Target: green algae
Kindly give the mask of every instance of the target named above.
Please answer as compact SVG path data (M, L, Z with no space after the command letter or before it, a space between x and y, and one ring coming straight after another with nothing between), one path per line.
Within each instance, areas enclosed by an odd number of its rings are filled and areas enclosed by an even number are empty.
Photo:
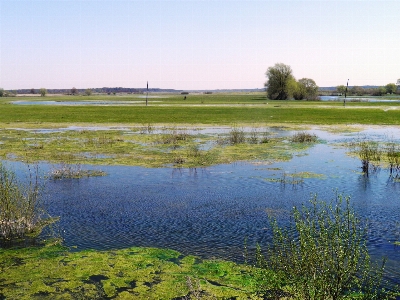
M304 183L304 180L313 178L318 179L324 179L327 177L323 174L319 174L311 172L303 172L289 173L283 172L280 177L276 178L278 177L265 178L266 181L271 182L278 182L284 184L291 184L295 185Z
M184 256L176 251L166 249L144 248L135 247L121 250L71 252L60 246L48 246L48 247L11 250L0 249L0 296L11 299L170 299L186 296L192 292L193 287L188 285L188 279L199 280L199 286L195 288L204 295L209 295L221 299L233 298L246 299L257 294L260 270L250 266L237 264L228 261L212 260L202 260L193 256Z

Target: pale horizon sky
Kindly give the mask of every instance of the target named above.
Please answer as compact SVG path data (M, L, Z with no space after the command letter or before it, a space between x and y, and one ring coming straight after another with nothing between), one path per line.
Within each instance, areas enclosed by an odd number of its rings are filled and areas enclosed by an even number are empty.
M374 0L338 0L269 0L215 1L141 0L0 0L0 87L7 90L26 88L71 88L120 87L143 88L148 80L150 88L165 88L189 90L263 88L266 80L265 71L276 63L290 64L296 78L313 78L319 86L335 86L343 84L349 79L349 85L384 85L396 82L400 77L400 1Z

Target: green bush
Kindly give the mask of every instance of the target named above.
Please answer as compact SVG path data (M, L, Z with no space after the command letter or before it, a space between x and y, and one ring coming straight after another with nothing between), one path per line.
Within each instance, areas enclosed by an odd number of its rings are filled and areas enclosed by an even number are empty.
M7 242L13 242L36 236L40 233L42 228L48 224L50 219L44 220L41 218L44 212L40 206L39 187L38 176L33 176L31 173L29 183L25 184L18 181L14 172L8 170L5 166L0 163L0 244Z
M256 256L259 266L272 269L281 274L293 287L295 297L301 299L343 299L358 295L358 299L384 299L385 295L379 288L381 281L384 265L384 261L380 268L372 266L366 245L366 230L350 205L350 199L341 195L336 195L335 199L328 203L317 200L316 196L310 201L311 207L303 205L301 209L293 208L293 220L287 229L279 227L276 219L271 222L273 238L265 256L259 246Z

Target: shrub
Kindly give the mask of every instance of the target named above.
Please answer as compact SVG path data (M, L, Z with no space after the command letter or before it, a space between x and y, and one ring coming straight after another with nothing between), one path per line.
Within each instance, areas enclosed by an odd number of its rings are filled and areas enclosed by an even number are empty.
M43 227L49 223L49 220L43 220L42 216L44 212L40 206L39 195L39 185L37 171L36 176L30 175L28 184L24 184L18 181L14 172L8 170L5 166L0 163L0 243L11 242L27 239L29 237L34 237L38 235Z
M318 138L315 134L311 134L303 131L304 132L299 132L294 134L290 139L291 142L300 143L307 143L316 142Z
M259 265L266 268L270 268L282 274L293 286L296 297L303 299L343 299L352 293L360 295L360 299L383 299L382 291L378 289L381 282L384 262L381 268L372 268L366 244L366 230L350 206L350 199L336 194L336 198L329 203L318 201L316 196L310 201L311 207L303 205L301 209L293 208L293 220L287 229L279 227L276 220L271 221L273 237L272 241L267 250L268 255L264 256L259 247L256 256Z
M240 129L235 126L236 127L233 127L229 133L229 137L228 138L229 144L233 145L245 143L246 139L245 137L245 133L243 129Z

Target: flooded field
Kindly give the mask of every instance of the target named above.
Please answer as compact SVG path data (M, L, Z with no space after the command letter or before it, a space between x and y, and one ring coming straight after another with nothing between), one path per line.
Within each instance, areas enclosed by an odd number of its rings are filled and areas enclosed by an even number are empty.
M400 212L400 183L397 173L392 173L384 166L374 168L367 175L361 171L362 163L358 157L348 155L349 149L342 145L355 140L366 139L380 143L387 141L399 143L400 129L393 127L371 127L339 134L325 128L312 128L308 132L318 136L320 142L294 152L292 158L286 161L260 160L242 161L199 168L149 168L126 166L82 165L83 168L104 171L107 176L76 179L46 180L45 202L49 215L61 217L57 227L66 245L78 249L95 249L99 250L143 246L170 248L185 254L192 254L207 258L215 257L243 262L243 251L245 238L250 248L254 248L256 244L265 245L271 238L268 216L272 215L282 223L288 222L292 207L307 204L315 193L321 201L334 199L336 193L351 197L351 201L357 212L368 224L368 246L374 261L379 261L385 256L387 260L386 276L394 282L399 282L400 247L394 243L400 240L399 216ZM201 128L192 131L201 134L219 134L228 128ZM290 136L295 132L275 128L275 134L283 138ZM51 170L53 164L41 163L40 168L45 173ZM23 170L23 164L7 162L15 168Z

